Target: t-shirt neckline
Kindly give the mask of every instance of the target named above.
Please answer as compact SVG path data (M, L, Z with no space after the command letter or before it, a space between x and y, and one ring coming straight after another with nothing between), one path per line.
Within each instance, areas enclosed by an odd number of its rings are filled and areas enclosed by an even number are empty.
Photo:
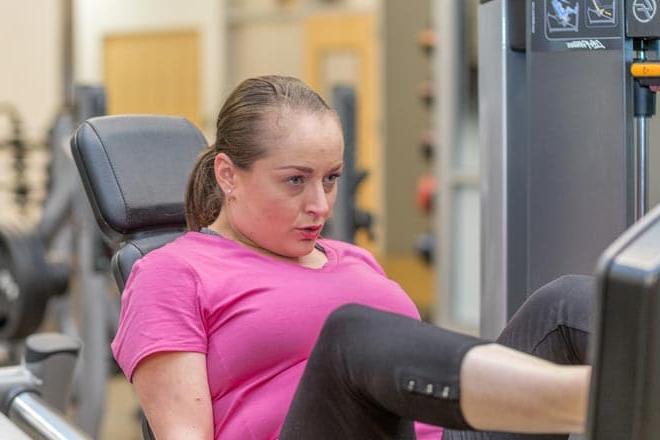
M274 264L280 264L308 271L322 272L328 270L336 264L337 256L335 249L327 243L327 239L319 238L315 244L315 248L318 249L326 255L326 262L320 267L316 268L312 268L295 263L270 257L234 240L230 239L207 227L203 227L197 233L205 236L209 236L216 239L220 239L229 244Z

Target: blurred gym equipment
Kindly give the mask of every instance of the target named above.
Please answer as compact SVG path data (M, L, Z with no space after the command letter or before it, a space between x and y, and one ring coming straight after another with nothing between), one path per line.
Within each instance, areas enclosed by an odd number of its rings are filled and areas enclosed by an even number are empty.
M62 415L66 409L70 386L73 378L73 372L81 347L80 342L73 338L53 333L43 333L29 336L25 342L25 352L19 365L0 368L0 393L1 411L4 416L0 417L0 431L3 439L14 440L36 439L51 440L87 440L91 438L68 422Z
M55 118L46 143L50 160L48 190L37 224L31 227L24 224L19 227L0 227L0 338L8 347L14 362L24 339L42 326L82 339L84 347L74 377L71 411L77 424L92 437L96 437L104 411L106 383L112 360L109 351L109 343L120 308L116 297L110 294L114 289L107 274L111 250L103 242L79 182L68 148L68 140L78 122L105 113L105 93L102 87L91 85L75 85L73 78L73 0L61 0L62 58L62 104Z
M531 291L564 273L592 273L598 257L608 244L648 210L648 129L653 90L629 72L630 64L656 59L657 39L660 35L660 16L650 2L614 0L600 1L582 11L576 0L556 1L484 0L479 5L479 61L480 67L479 92L482 175L482 265L481 332L485 337L494 337ZM649 15L649 20L639 21L639 6Z
M23 340L42 326L45 321L65 333L82 339L85 347L76 373L73 397L76 419L82 428L91 435L96 435L102 415L105 396L105 383L108 376L110 357L108 345L118 311L118 303L107 293L110 287L106 269L109 264L109 256L80 186L71 157L65 149L75 121L105 113L105 95L102 87L78 85L75 89L74 101L61 107L50 133L48 143L50 158L49 188L38 222L34 227L3 225L0 229L0 339L10 344L10 353L17 353Z
M356 206L356 193L360 184L369 176L367 171L358 169L356 161L356 150L358 146L356 142L356 124L355 120L356 104L355 90L351 87L338 85L332 88L332 104L339 116L342 124L344 139L344 165L342 175L339 183L333 216L324 229L324 236L352 243L354 242L356 232L361 229L366 230L369 237L373 239L372 225L373 221L372 215Z

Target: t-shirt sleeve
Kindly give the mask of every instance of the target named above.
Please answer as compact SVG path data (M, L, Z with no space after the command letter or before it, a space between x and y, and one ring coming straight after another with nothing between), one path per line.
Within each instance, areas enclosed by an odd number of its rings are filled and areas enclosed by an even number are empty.
M371 252L363 248L355 246L352 246L351 249L354 252L359 255L360 258L369 266L378 273L386 277L387 275L382 267L378 262Z
M176 259L150 254L145 257L134 265L122 295L120 316L117 333L112 343L112 352L125 375L130 381L136 367L141 360L154 353L170 351L186 351L206 353L207 347L207 334L204 322L197 276L187 264Z

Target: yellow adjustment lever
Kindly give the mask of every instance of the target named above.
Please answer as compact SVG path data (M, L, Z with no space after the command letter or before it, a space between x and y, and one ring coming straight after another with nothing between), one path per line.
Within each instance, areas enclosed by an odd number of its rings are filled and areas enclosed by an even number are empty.
M634 62L631 66L630 71L633 77L637 78L660 77L660 62Z

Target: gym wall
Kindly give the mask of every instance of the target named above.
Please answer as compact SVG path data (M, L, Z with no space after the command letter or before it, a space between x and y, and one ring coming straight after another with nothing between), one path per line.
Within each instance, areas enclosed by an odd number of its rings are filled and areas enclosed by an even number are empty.
M75 66L76 78L78 82L103 83L105 74L104 57L104 41L110 37L152 34L187 31L197 32L199 36L199 95L201 128L208 132L212 132L222 95L221 91L225 81L225 9L220 1L212 0L189 0L184 2L176 0L142 0L138 2L127 0L77 0L75 7L75 25L76 33Z
M0 71L0 102L8 102L13 104L24 119L25 136L33 140L44 140L47 130L62 100L61 37L60 2L49 0L33 0L26 2L0 1L0 52L3 58ZM4 125L0 133L6 133Z

